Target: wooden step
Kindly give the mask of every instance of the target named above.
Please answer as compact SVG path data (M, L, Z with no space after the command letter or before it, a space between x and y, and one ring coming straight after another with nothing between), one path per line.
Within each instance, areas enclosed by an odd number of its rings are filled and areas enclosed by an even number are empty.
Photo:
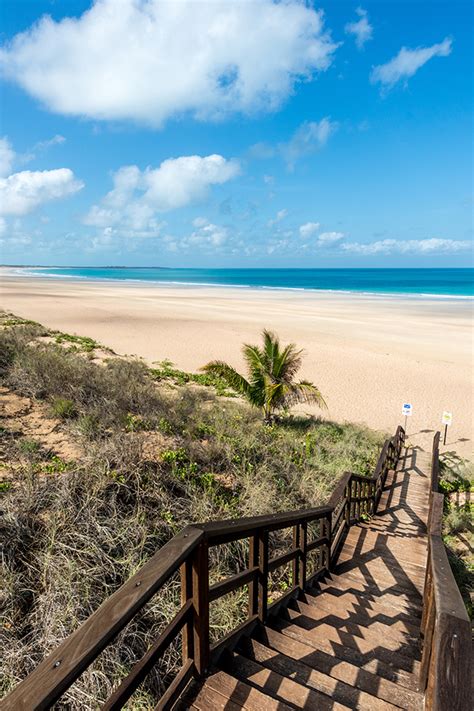
M414 562L418 560L422 561L426 556L428 548L428 542L426 538L417 537L407 546L406 541L388 538L382 531L368 529L358 526L354 526L349 529L343 545L359 546L361 551L377 549L387 550L395 554L399 554Z
M398 657L405 657L409 660L418 660L422 657L419 649L415 644L410 645L388 636L382 636L365 632L360 628L357 634L345 631L332 625L317 621L296 610L288 608L281 613L281 617L303 628L311 637L320 638L350 647L366 655L373 655L381 659L392 659L392 655Z
M360 541L348 540L344 544L337 562L347 559L359 559L363 565L366 561L372 561L379 562L389 568L395 567L400 569L404 572L408 572L415 577L424 577L426 566L427 551L412 551L406 550L403 552L387 545L382 542L376 543L369 541L364 542Z
M419 635L415 635L408 632L406 630L396 629L389 625L381 623L376 620L361 616L356 613L338 608L329 610L321 606L308 604L301 600L295 600L291 602L292 608L320 623L327 624L338 630L342 630L351 634L357 637L359 636L367 640L371 639L375 641L381 637L385 639L388 638L399 643L399 645L405 644L419 650Z
M422 708L422 700L421 695L393 681L388 680L325 652L321 650L317 650L296 639L287 636L269 627L258 629L256 634L257 640L267 647L303 664L308 667L334 679L339 682L335 694L342 689L346 694L346 686L379 698L402 708L417 711ZM348 692L348 697L344 696L344 703L351 706L348 700L352 698L352 692ZM320 683L316 677L311 677L316 683ZM321 683L327 683L323 677ZM366 705L361 708L371 708Z
M408 601L412 600L421 604L422 595L421 594L425 583L420 581L405 581L401 582L388 578L388 570L374 569L374 567L364 566L364 570L360 570L349 563L344 563L335 566L334 575L340 579L344 579L348 584L361 584L366 588L370 588L374 594L378 596L390 594Z
M367 626L377 623L387 626L391 629L406 633L413 637L418 638L420 633L420 619L395 609L391 606L368 602L365 606L358 601L348 600L345 596L338 597L330 593L321 593L314 595L304 592L301 596L301 600L319 610L338 615L341 619L348 618L361 621L361 623Z
M222 663L228 673L263 691L266 695L299 709L317 709L323 711L346 711L348 707L332 699L325 694L299 683L236 652L228 652L223 658Z
M284 635L292 638L315 649L349 663L354 666L377 675L414 691L418 691L418 679L420 668L419 661L409 660L405 657L399 657L390 651L386 650L380 654L368 653L363 653L351 646L347 646L342 642L335 642L310 633L298 625L279 617L271 619L271 627Z
M192 703L194 707L203 711L216 711L220 709L224 710L245 709L249 711L291 711L293 707L282 701L274 698L237 678L223 671L219 670L207 677L201 689Z
M398 556L387 549L385 554L381 553L381 549L377 548L359 553L357 548L345 544L337 561L337 565L352 563L352 568L355 569L359 568L363 569L369 566L375 571L380 570L392 573L393 577L397 580L396 573L402 585L404 578L417 584L424 583L426 569L424 565L414 563Z
M351 602L365 606L374 605L378 607L388 608L399 613L413 617L421 618L422 611L421 604L415 601L405 600L398 596L389 594L383 595L378 594L374 595L371 589L358 584L346 579L346 584L339 583L337 579L334 577L317 583L309 591L311 595L327 594Z
M240 648L243 655L269 669L285 677L290 678L300 684L322 693L334 701L342 704L344 708L359 709L365 709L369 711L388 711L397 707L394 705L334 678L318 670L312 669L304 663L268 647L255 639L245 639Z

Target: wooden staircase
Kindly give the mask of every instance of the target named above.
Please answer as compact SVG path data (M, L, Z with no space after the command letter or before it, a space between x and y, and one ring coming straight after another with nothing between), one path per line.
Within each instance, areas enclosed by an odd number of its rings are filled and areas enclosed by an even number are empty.
M416 711L423 708L423 695L419 689L421 655L420 632L427 553L427 520L430 484L428 458L415 450L407 450L387 477L376 517L350 528L335 567L308 590L299 594L288 606L240 641L234 649L226 649L205 681L183 700L182 708L262 711L294 709L351 709L378 710L400 708Z
M173 644L181 653L182 665L156 702L155 711L182 709L206 711L284 711L288 709L405 709L409 711L471 711L471 627L465 608L450 568L441 534L444 495L438 492L439 466L439 431L434 437L432 457L414 448L405 448L405 432L401 426L383 446L373 476L367 477L348 472L341 476L327 505L255 517L194 524L185 528L160 549L0 703L1 711L40 711L51 708L114 639L179 570L180 596L175 615L107 698L87 707L107 711L133 707L133 695ZM246 587L248 591L247 619L217 643L211 644L210 607L215 600ZM237 543L247 551L244 569L216 582L211 568L220 547ZM291 586L277 601L272 601L271 575L289 565ZM286 547L275 546L271 536L280 536Z

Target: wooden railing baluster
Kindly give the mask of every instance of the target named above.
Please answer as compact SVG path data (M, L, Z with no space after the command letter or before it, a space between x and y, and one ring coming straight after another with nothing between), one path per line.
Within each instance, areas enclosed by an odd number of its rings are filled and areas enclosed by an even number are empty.
M269 535L268 530L264 529L258 534L259 550L259 565L258 588L258 618L262 623L266 622L268 606L268 564L269 556L268 543Z
M194 660L198 676L203 676L208 667L210 647L209 640L209 581L208 558L208 547L207 542L202 541L195 551L192 564L192 581L194 614L193 618L194 656Z
M258 614L259 585L258 580L252 580L249 584L248 590L249 594L248 617L251 618ZM259 537L255 534L249 538L249 570L259 566Z

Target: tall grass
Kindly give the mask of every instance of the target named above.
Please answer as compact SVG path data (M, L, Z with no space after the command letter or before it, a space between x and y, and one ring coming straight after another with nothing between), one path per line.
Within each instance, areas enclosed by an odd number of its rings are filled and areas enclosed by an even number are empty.
M3 459L15 465L15 479L2 495L0 530L2 541L2 609L1 644L4 651L1 693L6 693L27 674L159 548L189 522L259 514L323 503L340 475L347 470L365 474L373 471L382 437L361 427L308 418L287 418L272 427L262 423L259 415L239 400L219 397L212 388L191 384L178 385L172 380L156 381L156 374L139 361L113 358L101 366L55 343L41 344L37 339L45 330L34 324L14 323L0 331L0 376L2 384L23 395L49 403L66 435L83 446L84 456L77 462L65 462L19 435L4 429L0 432ZM174 579L145 608L55 706L59 709L94 709L141 656L179 606L179 583ZM155 670L128 708L148 709L179 664L178 650L174 647ZM234 627L245 612L245 593L227 596L213 606L211 620L215 639ZM216 580L245 567L246 543L237 543L211 552L212 580ZM283 552L289 541L280 535L272 538L274 553ZM286 587L285 571L274 579L274 595Z

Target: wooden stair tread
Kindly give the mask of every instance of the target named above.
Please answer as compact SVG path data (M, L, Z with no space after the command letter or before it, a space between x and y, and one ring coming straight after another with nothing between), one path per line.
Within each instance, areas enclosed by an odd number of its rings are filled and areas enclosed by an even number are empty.
M406 580L402 582L395 580L390 580L388 570L370 568L366 566L364 571L347 564L335 566L334 575L338 577L338 581L342 584L341 579L346 581L346 586L351 585L360 585L368 591L377 596L387 595L390 594L408 602L412 601L421 605L421 589L422 585L421 581L416 583L410 580Z
M314 684L328 684L327 676L339 682L334 693L343 692L344 702L351 706L350 700L354 698L353 692L349 692L346 687L355 689L358 694L361 692L404 708L417 709L422 707L422 701L419 694L386 679L326 653L321 650L317 650L293 638L284 635L268 626L258 631L257 638L266 648L279 652L313 670L322 673L323 677L312 677ZM359 695L358 700L370 700ZM362 708L371 708L367 705Z
M401 656L418 660L421 656L419 649L413 645L409 645L405 642L387 635L380 635L367 632L363 633L361 628L355 633L315 620L300 612L289 608L281 613L282 617L303 628L308 633L308 637L315 638L323 637L325 640L353 648L362 654L374 655L384 659L392 655Z
M329 696L266 667L255 661L236 652L230 652L224 657L223 664L227 671L255 687L264 690L266 695L299 709L321 709L321 711L346 711L349 707L334 700Z
M305 592L300 599L317 610L333 612L342 618L346 616L351 619L360 620L361 624L369 624L377 622L389 627L418 637L420 629L420 619L394 608L369 601L366 605L361 602L335 596L330 593L321 593L315 596Z
M418 691L413 691L413 680L409 678L410 689L396 681L392 681L354 665L350 662L338 658L333 654L329 654L321 649L316 649L292 637L287 636L270 627L266 627L258 633L257 638L268 647L296 660L343 683L361 690L373 696L405 708L416 709L421 706L421 700Z
M416 635L406 630L396 629L389 625L363 616L357 613L351 613L346 610L336 609L328 610L316 605L310 605L301 600L295 600L293 605L298 611L314 620L331 625L336 629L341 629L355 636L360 636L366 639L389 638L393 640L397 640L400 644L406 644L418 647L418 629Z
M355 582L349 580L345 586L335 581L327 581L327 583L320 583L317 589L313 589L313 594L329 594L335 596L354 602L367 605L373 603L382 605L385 608L390 607L394 610L421 618L421 605L417 601L405 599L402 600L400 596L389 593L381 594L377 588L375 595L372 588L363 585L359 585Z
M387 711L396 708L393 704L378 698L332 677L318 670L312 669L302 662L289 657L264 645L255 639L248 639L242 644L241 649L242 654L264 666L303 685L322 693L326 696L343 705L343 708L360 709L370 709L370 711Z
M227 704L233 704L237 708L246 709L250 711L290 711L293 707L272 697L222 670L218 670L207 677L197 696L192 702L195 707L204 711L208 711L220 708L226 711L231 708L235 709ZM222 696L223 706L209 705L208 701L210 694L217 704Z
M352 647L345 646L342 642L337 643L314 635L310 637L303 628L284 620L274 619L271 626L284 635L290 637L330 656L349 663L354 666L400 684L414 691L418 690L419 663L405 658L398 658L389 651L384 655L364 654Z

